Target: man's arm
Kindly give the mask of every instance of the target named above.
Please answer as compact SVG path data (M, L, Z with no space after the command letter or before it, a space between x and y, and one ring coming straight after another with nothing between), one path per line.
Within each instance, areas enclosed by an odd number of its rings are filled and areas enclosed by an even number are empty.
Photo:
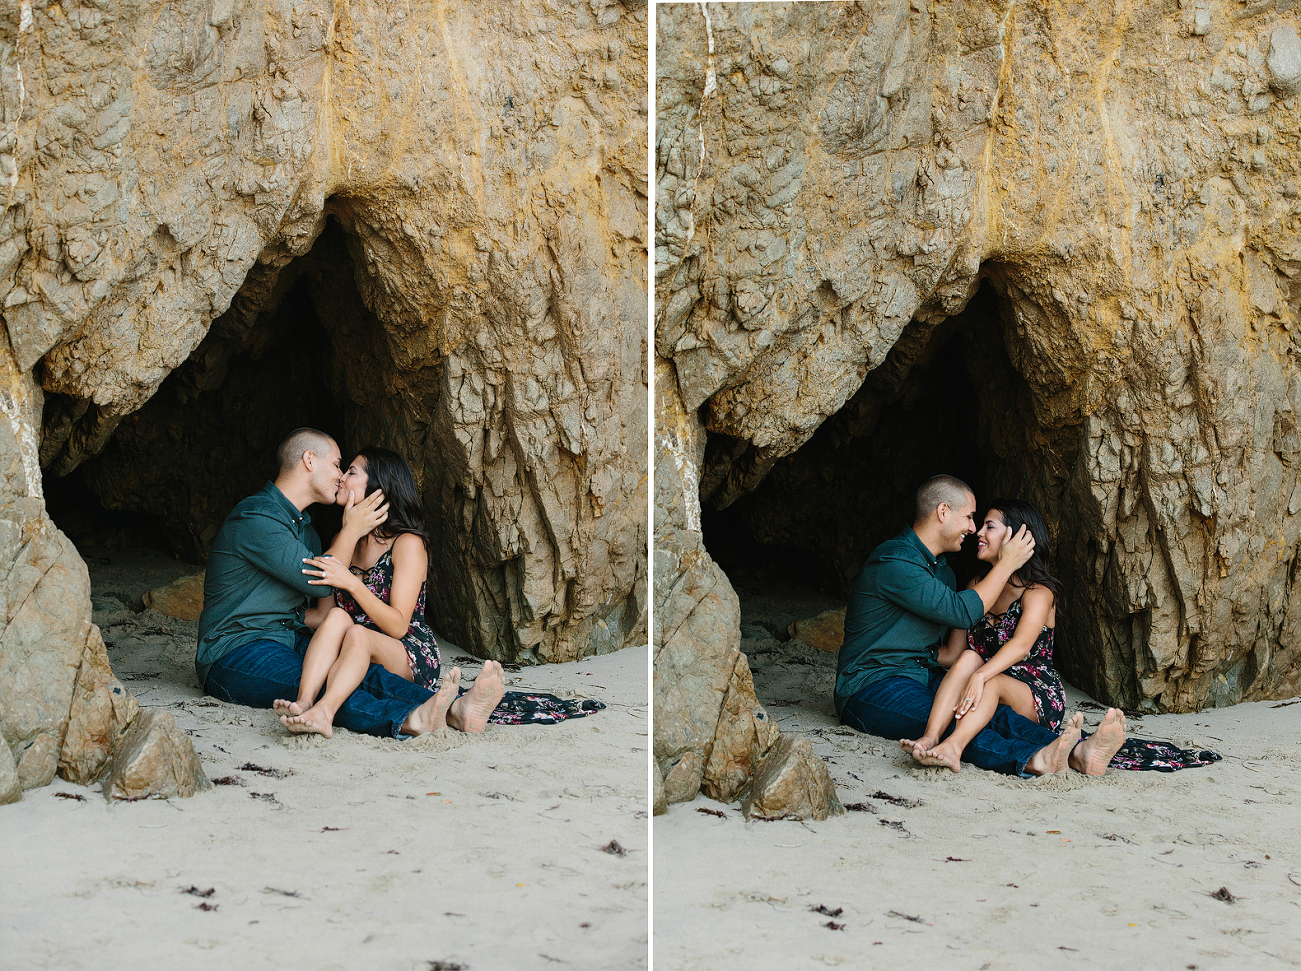
M275 517L259 513L247 515L236 544L236 552L257 568L305 596L315 598L320 596L321 588L307 584L310 577L303 574L303 560L313 555L312 551L297 537L289 526Z
M972 596L973 590L969 589L959 593L920 564L907 560L887 560L878 575L877 590L884 597L911 613L944 626L964 629L973 625L985 613L979 594Z

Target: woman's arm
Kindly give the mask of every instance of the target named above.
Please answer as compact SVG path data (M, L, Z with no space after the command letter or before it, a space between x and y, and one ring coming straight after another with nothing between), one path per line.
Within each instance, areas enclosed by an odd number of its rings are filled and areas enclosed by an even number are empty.
M310 561L311 570L305 571L318 578L308 582L317 586L331 586L348 591L371 620L387 635L400 639L408 633L421 586L426 576L428 560L423 541L415 534L401 534L392 547L393 573L390 601L386 603L370 591L363 582L335 557L326 557Z
M940 665L950 669L968 645L968 628L955 627L951 629L945 644L938 652L937 661ZM974 581L968 584L966 589L973 589Z
M1054 603L1053 593L1045 587L1033 586L1026 589L1022 596L1022 614L1012 637L971 676L958 708L960 715L978 703L986 682L1026 658L1046 623Z

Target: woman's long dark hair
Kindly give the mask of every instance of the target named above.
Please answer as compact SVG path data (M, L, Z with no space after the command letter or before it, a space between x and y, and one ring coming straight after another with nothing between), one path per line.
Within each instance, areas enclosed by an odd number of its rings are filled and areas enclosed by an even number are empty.
M1005 525L1009 527L1013 536L1024 524L1035 540L1035 549L1030 559L1012 575L1026 587L1037 585L1045 587L1052 592L1055 605L1063 593L1062 584L1048 571L1051 554L1048 530L1043 518L1035 507L1022 500L1003 498L989 503L988 510L1000 510Z
M373 531L377 538L387 540L409 532L420 537L429 553L430 542L424 520L423 504L410 466L406 459L394 451L369 445L358 452L358 457L365 459L368 482L366 495L382 489L389 508L387 520Z

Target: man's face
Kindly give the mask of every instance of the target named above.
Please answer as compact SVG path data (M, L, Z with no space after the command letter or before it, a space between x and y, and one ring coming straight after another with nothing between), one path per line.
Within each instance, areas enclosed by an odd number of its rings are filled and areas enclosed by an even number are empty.
M315 501L330 504L334 502L343 477L341 466L341 453L336 443L330 442L328 448L319 453L313 452L314 462L311 474L311 480Z
M974 496L968 495L961 506L956 508L946 503L942 503L939 508L941 519L941 534L945 542L944 552L956 552L960 550L966 536L976 531L974 516L976 509L976 502Z

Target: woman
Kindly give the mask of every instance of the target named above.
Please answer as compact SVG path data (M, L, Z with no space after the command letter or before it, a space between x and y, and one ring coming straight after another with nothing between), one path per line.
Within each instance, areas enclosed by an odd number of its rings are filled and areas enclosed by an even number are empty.
M1035 507L1016 499L998 499L990 506L977 533L977 558L985 564L996 563L1003 543L1024 525L1036 541L1030 560L1013 573L989 612L970 630L953 629L937 660L950 670L939 686L923 738L900 742L921 764L945 766L957 773L961 752L993 716L999 704L1006 704L1024 717L1065 735L1082 738L1083 714L1078 712L1063 723L1065 700L1063 684L1053 664L1053 649L1061 584L1049 571L1050 544L1046 524ZM1221 758L1216 753L1186 751L1162 742L1126 738L1109 762L1111 768L1170 770L1208 764ZM1104 720L1100 732L1114 733L1124 726L1123 715L1113 710ZM940 739L953 721L958 723L948 738ZM1099 763L1097 773L1108 767Z
M1057 732L1063 726L1064 688L1052 662L1057 602L1062 587L1047 569L1050 549L1046 525L1034 506L1018 500L1000 499L991 506L977 532L977 558L987 565L997 561L1003 542L1024 525L1035 539L1032 558L1013 574L990 610L971 631L955 629L937 660L950 671L938 687L924 736L911 744L915 759L927 765L943 765L958 772L961 752L992 717L999 704L1005 704L1024 717ZM1067 731L1079 731L1084 717L1077 714L1067 726ZM958 723L952 734L941 742L944 733L955 719Z
M273 705L289 731L332 736L333 718L340 704L360 685L372 663L381 665L393 673L432 690L439 684L441 663L436 640L424 620L428 543L420 497L410 466L400 455L387 449L367 447L356 456L344 474L338 494L341 499L358 499L380 490L388 503L387 519L358 542L348 564L329 556L308 561L312 584L335 587L334 596L320 600L306 621L317 629L306 651L297 700L277 700ZM453 668L438 691L440 715L453 727L469 731L481 731L500 696L479 704L455 706L461 669ZM489 673L499 662L487 661L483 672Z

